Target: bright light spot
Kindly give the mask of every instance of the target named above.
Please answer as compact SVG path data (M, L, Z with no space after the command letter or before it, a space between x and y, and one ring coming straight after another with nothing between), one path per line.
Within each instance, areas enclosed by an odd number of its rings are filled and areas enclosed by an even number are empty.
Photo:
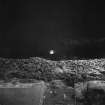
M50 55L51 53L51 55L55 53L55 51L54 50L50 50L49 53Z

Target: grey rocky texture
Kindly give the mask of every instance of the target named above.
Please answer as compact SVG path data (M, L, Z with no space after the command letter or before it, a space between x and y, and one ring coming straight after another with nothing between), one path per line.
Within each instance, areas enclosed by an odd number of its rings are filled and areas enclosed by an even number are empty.
M6 79L8 80L14 78L20 78L20 79L24 78L33 79L39 80L50 81L58 79L68 79L73 80L73 82L92 80L105 80L105 59L97 59L91 60L93 59L87 60L75 60L57 61L53 61L40 58L36 57L32 57L28 59L14 59L0 58L0 78L2 79ZM65 78L66 77L68 78Z
M70 104L71 105L86 105L88 100L86 100L86 96L90 101L90 99L86 94L90 94L90 96L93 96L89 93L88 93L87 88L87 86L89 90L92 90L91 93L94 93L93 97L97 93L98 95L100 88L103 92L104 84L103 86L105 79L105 59L100 59L80 60L73 60L57 61L53 61L40 58L36 57L32 57L28 59L14 59L0 58L0 78L1 82L10 82L14 84L16 84L16 82L20 82L23 83L28 82L43 81L48 84L48 86L47 90L44 95L45 97L43 105L51 105L52 102L53 104L54 105L69 105L69 102ZM97 92L96 93L91 89L98 89ZM96 86L97 82L95 81L98 81L99 87L97 84ZM94 105L94 103L90 104L88 105ZM63 98L67 96L67 99L65 98L66 99ZM62 99L64 101L59 101ZM72 100L71 103L70 102L70 100ZM103 84L102 82L103 80ZM75 98L74 96L75 94ZM69 96L69 100L68 98Z

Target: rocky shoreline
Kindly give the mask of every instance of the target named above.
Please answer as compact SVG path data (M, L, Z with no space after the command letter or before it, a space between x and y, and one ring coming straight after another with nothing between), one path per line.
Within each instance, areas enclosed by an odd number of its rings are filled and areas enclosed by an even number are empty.
M105 59L83 60L77 60L59 61L53 61L35 57L31 57L33 58L25 59L10 59L0 58L0 79L3 80L7 79L8 80L14 78L18 78L22 79L23 78L28 79L32 79L48 81L59 79L63 79L64 77L68 77L68 80L71 76L73 79L73 76L75 80L74 80L75 82L79 80L83 81L86 80L104 80L105 78L104 76L105 72Z
M105 94L100 95L100 94L105 92L105 88L104 90L105 84L105 59L100 59L80 60L73 60L57 61L53 61L40 58L36 57L31 57L28 59L10 59L0 58L0 79L1 83L0 84L5 83L11 83L14 85L16 85L18 83L34 83L39 81L43 81L45 84L49 84L47 85L47 89L44 96L45 96L44 100L43 101L43 105L76 105L88 105L88 101L89 103L89 105L94 105L94 102L91 102L91 95L94 99L95 100L99 98L101 101L100 97L97 96L104 96L103 97L102 99L103 100L104 100ZM104 102L102 101L101 102L101 104L99 103L96 101L95 105L103 105ZM88 93L90 96L89 98L87 95ZM98 98L94 97L95 96L99 97ZM88 89L89 91L89 92L87 91ZM101 90L102 92L99 91ZM92 93L94 94L89 94ZM91 89L91 93L90 91ZM94 92L95 90L95 94ZM62 98L62 102L61 100Z

